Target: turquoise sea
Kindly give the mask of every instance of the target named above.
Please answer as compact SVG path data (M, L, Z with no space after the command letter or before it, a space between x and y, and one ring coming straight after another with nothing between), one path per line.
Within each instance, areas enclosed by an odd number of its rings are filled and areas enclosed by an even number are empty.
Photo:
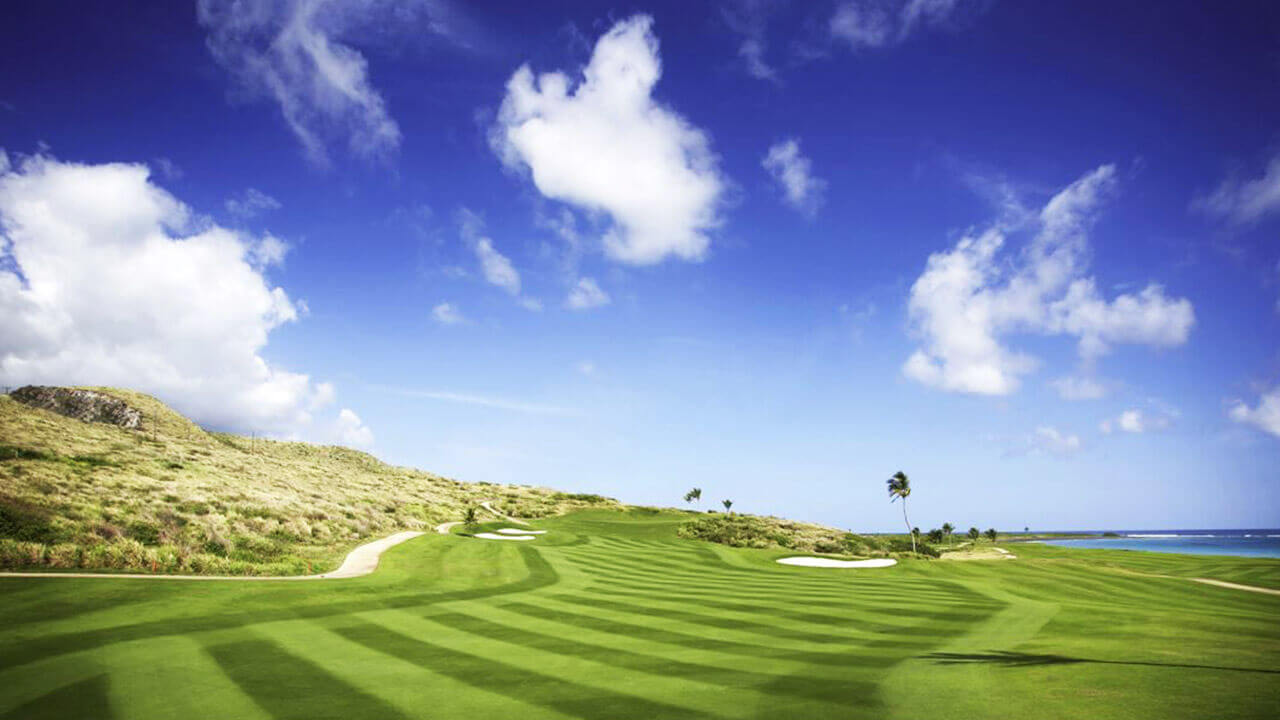
M1280 558L1280 529L1256 529L1252 530L1149 530L1115 531L1121 537L1107 538L1058 539L1043 541L1051 545L1082 548L1134 550L1173 553Z

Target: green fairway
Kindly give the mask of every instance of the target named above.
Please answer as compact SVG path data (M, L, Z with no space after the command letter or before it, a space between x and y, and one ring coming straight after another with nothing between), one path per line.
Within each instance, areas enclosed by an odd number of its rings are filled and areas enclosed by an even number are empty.
M742 550L675 538L683 513L593 511L537 521L548 533L525 543L431 533L388 551L375 575L351 580L258 583L0 578L0 718L298 718L512 718L844 718L1273 718L1280 707L1280 597L1202 585L1182 577L1206 577L1280 588L1280 561L1169 556L1011 544L1017 561L906 561L885 570L830 570L778 566L782 551Z

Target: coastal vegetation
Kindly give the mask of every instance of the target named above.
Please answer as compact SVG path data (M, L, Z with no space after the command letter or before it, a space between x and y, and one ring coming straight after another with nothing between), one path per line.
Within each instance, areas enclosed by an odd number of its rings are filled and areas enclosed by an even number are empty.
M0 569L94 570L247 575L304 574L332 569L355 545L402 530L424 530L441 522L460 519L484 500L504 514L535 519L576 508L617 506L617 502L597 495L564 493L542 488L463 482L418 470L387 465L368 454L341 447L285 442L206 431L149 396L120 389L91 388L96 392L139 412L142 421L135 427L74 419L0 395Z

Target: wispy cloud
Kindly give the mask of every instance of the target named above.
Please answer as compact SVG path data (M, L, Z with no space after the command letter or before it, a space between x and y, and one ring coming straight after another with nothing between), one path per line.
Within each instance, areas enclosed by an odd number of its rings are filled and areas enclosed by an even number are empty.
M455 38L461 18L446 0L231 0L197 0L197 19L208 32L207 45L215 60L235 77L243 91L250 95L270 98L278 105L287 125L302 145L309 160L324 167L330 163L330 144L345 142L352 154L365 159L384 160L398 151L402 132L389 111L384 97L372 83L366 57L350 43L349 36L371 37L366 28L377 26L381 37L391 33L413 33L419 38Z
M465 322L465 318L460 311L454 304L447 302L442 302L433 307L432 312L432 316L435 321L443 325L457 325Z
M1195 199L1192 204L1193 208L1228 220L1237 224L1246 225L1259 221L1264 217L1280 210L1280 152L1272 157L1261 176L1247 180L1236 177L1224 179L1212 193Z
M573 408L528 402L506 398L478 395L448 391L418 389L378 384L371 384L366 386L373 390L408 397L432 400L535 415L568 416L582 415L581 411Z
M846 0L839 4L829 24L832 37L845 43L854 49L883 47L903 42L917 29L942 25L949 20L961 4L962 0L911 0L886 2L882 0Z
M803 214L811 218L815 215L823 202L827 183L813 174L811 160L802 153L798 139L792 138L774 144L769 149L762 161L762 166L773 178L782 190L787 204Z

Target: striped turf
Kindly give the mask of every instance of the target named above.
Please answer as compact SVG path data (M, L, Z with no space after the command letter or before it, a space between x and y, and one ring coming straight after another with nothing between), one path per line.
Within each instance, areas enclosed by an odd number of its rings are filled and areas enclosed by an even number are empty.
M265 719L546 718L922 718L931 716L1073 718L1274 717L1280 695L1280 598L1201 585L1184 578L1210 577L1280 588L1280 561L1184 558L1025 545L1014 562L906 562L889 569L839 570L782 567L771 561L782 553L729 549L675 538L681 513L584 513L545 521L549 534L519 545L440 535L426 536L390 551L373 577L324 583L155 583L121 580L0 580L0 718L261 718Z

